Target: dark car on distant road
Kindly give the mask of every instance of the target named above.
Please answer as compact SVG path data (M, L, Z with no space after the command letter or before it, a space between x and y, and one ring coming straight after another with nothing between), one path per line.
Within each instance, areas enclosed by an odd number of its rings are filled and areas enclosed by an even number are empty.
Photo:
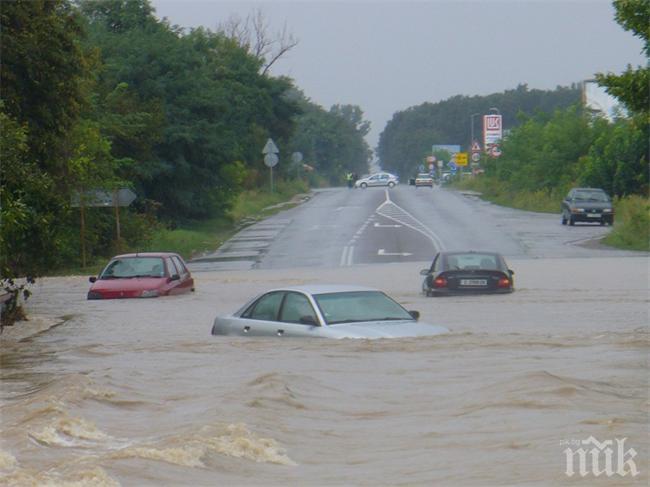
M495 252L477 251L443 251L436 255L430 268L424 269L419 273L425 277L422 286L422 291L427 296L436 296L460 294L495 293L511 293L514 289L513 270L509 269L503 256Z
M92 284L87 296L88 299L143 298L148 298L194 291L194 281L182 258L178 254L166 252L150 252L119 255L112 258L98 277L90 277L89 279Z
M604 190L596 188L572 188L562 202L561 207L562 216L561 221L563 225L568 224L572 226L577 222L584 222L614 225L614 210L611 199Z

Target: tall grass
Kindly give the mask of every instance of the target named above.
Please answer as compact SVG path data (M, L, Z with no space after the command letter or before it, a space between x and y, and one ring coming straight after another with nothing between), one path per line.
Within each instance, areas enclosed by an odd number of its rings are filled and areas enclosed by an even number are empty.
M650 202L647 198L636 195L615 200L615 223L613 229L604 240L604 243L619 248L634 250L650 251Z

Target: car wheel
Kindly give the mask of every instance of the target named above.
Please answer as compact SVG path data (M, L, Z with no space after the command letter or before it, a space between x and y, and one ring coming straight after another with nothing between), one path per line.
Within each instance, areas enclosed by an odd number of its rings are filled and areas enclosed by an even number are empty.
M570 217L569 215L569 219L568 222L570 226L574 226L575 224L575 219L573 215L571 215Z
M363 182L365 183L361 183L360 186L362 189L366 189L368 185L366 184L368 183Z
M388 185L389 188L393 188L395 185L395 183L393 182L389 182Z

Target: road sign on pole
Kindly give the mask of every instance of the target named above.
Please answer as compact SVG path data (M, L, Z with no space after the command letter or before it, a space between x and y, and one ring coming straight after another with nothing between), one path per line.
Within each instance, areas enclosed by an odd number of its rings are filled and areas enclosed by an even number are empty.
M80 230L82 261L82 267L86 266L85 224L85 207L114 207L115 211L116 237L117 246L120 247L121 235L119 207L127 207L136 199L137 195L129 188L123 188L110 191L96 189L73 194L71 198L71 207L80 207Z
M263 154L267 154L272 153L276 154L279 153L279 150L274 142L271 138L269 138L266 143L262 151Z
M137 195L129 188L124 188L112 191L98 190L90 190L83 193L83 206L88 207L98 207L119 206L124 207L128 206L136 199ZM71 207L82 207L80 195L79 193L73 193L71 200Z
M274 190L273 185L273 167L278 164L279 160L278 156L279 150L273 140L269 138L266 143L262 151L263 154L265 154L264 161L265 165L270 168L270 179L271 193Z

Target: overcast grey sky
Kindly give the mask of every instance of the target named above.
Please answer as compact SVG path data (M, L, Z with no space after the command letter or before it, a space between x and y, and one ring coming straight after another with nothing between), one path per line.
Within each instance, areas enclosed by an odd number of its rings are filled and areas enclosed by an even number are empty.
M203 26L213 30L233 14L243 17L260 8L269 22L269 32L277 32L286 23L288 29L300 41L297 46L273 66L272 74L290 76L310 99L327 109L336 103L359 105L372 126L368 139L371 148L375 148L380 133L395 112L427 101L435 102L457 95L483 95L514 88L520 83L527 83L529 88L550 89L591 78L595 72L607 71L620 72L629 64L643 65L642 42L614 22L614 11L610 1L598 0L563 1L556 0L466 1L324 1L304 0L289 2L283 1L151 0L157 14L182 27Z

